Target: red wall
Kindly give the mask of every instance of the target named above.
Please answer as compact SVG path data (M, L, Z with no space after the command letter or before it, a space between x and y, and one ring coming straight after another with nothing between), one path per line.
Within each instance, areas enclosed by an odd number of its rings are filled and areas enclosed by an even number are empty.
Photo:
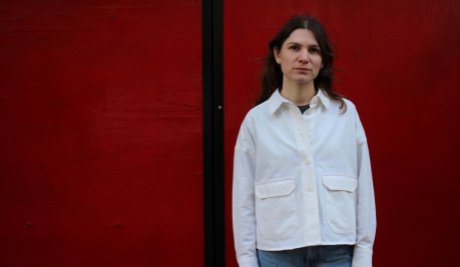
M460 2L456 0L414 0L396 1L392 0L318 1L291 0L277 1L253 1L233 0L224 2L225 41L225 102L226 222L227 266L236 266L231 229L231 184L233 148L239 126L246 112L250 109L259 89L259 70L262 63L256 59L264 57L269 42L281 26L292 15L307 11L323 22L339 56L336 66L346 71L337 75L343 82L336 85L338 90L356 104L368 136L374 176L378 224L374 255L374 266L453 266L459 263L460 235L457 225L459 220L460 203L458 195L460 177L456 172L460 157L458 152L460 148L458 118L460 111L460 83L458 77L460 70Z
M2 0L0 6L0 266L204 266L203 238L202 128L201 1L139 0L135 1L111 0L32 1Z

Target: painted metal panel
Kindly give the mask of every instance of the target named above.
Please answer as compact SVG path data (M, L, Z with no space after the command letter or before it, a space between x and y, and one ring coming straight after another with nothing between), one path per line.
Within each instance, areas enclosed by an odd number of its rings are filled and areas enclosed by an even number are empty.
M0 4L0 266L204 266L203 241L202 120L201 19L201 1L184 0L90 1L22 1L4 0Z
M336 84L336 89L356 104L368 136L372 161L376 194L378 226L374 255L374 266L454 266L460 260L458 256L460 232L456 224L459 219L460 204L458 197L459 180L455 170L460 160L457 116L460 112L460 86L458 78L460 57L460 36L460 1L449 0L369 1L362 0L350 1L329 0L325 1L237 1L225 1L224 11L225 83L225 142L227 266L236 266L231 229L231 196L232 154L238 128L246 112L251 108L259 90L259 71L269 43L282 24L295 14L310 13L323 22L339 56L335 65L345 71L336 75L342 82Z

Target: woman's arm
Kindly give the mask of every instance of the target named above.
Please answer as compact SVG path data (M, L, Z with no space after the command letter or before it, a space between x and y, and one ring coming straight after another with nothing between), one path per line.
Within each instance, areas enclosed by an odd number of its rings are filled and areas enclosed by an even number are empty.
M373 246L376 230L376 212L372 176L370 159L367 141L362 125L357 114L356 120L358 137L357 141L358 151L358 188L357 211L357 231L356 244L354 252L352 267L372 267L372 261Z
M233 227L235 247L238 262L240 267L258 267L256 247L256 228L255 205L254 188L255 166L255 150L253 141L243 122L235 148L233 176L233 199L232 203L233 215Z

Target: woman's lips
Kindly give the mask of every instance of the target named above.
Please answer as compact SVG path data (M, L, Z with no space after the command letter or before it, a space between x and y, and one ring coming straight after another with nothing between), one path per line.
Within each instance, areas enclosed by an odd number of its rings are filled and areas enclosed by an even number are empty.
M306 72L311 71L311 69L305 68L294 68L297 70L301 72Z

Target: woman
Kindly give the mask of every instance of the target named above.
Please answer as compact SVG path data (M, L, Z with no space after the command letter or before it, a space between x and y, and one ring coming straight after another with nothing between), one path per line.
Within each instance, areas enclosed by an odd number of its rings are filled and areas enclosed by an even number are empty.
M239 266L261 267L320 266L372 266L372 251L376 227L375 205L371 169L366 136L353 103L334 92L332 88L333 72L333 53L326 33L319 21L307 16L295 16L285 24L270 43L262 78L262 90L254 108L249 111L242 124L235 147L233 193L233 220L235 245Z

